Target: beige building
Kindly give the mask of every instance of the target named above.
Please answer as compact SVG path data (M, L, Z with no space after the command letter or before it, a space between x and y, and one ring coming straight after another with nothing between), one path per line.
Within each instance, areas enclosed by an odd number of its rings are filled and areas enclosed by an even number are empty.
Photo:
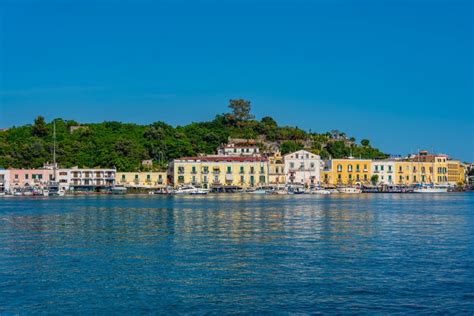
M286 180L285 173L285 165L283 157L282 157L280 152L276 152L273 156L268 157L268 169L269 184L273 186L284 185Z
M222 188L237 187L244 188L264 186L268 184L268 162L266 158L258 157L210 156L204 156L200 157L187 157L176 159L170 164L170 173L174 186L177 187L184 185L190 185L201 186L205 188Z
M144 188L158 188L163 187L167 185L167 172L117 172L116 181L117 184L127 187Z

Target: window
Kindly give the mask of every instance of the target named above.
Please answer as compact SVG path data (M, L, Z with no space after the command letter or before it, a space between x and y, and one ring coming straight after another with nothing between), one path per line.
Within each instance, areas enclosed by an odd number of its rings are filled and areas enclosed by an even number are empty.
M240 173L243 174L244 172L244 166L240 166Z
M193 184L196 183L196 176L192 176L192 182Z
M28 180L29 179L29 175L27 174L25 174L25 179Z
M300 158L299 157L299 154L296 154L296 159Z
M244 176L240 176L240 183L244 183Z
M351 172L352 172L353 168L351 164L349 164L348 167L348 171Z
M340 163L337 167L337 172L342 172L342 166Z
M389 182L393 181L392 180L392 176L390 174L388 177Z
M367 179L367 174L364 174L364 180L367 181L368 177Z
M417 180L417 178L415 174L413 177L413 181L416 182Z
M125 177L127 176L123 175L121 177L123 181L127 178Z
M178 169L178 173L182 173L180 174L184 173L184 167L183 166L179 166Z
M135 176L135 180L138 180L139 176L137 173Z
M264 166L261 166L260 171L262 173L264 173Z
M150 181L151 180L151 176L149 173L147 176L147 181Z
M392 170L392 166L388 166L388 171L391 172Z
M402 170L402 166L399 166L399 172L402 172L403 168Z
M227 174L228 174L232 173L231 166L227 166Z
M303 167L305 167L303 162L301 162L300 165L299 169L301 170L306 169Z
M312 161L310 164L310 168L313 169L315 168L315 165Z
M360 179L360 177L358 173L356 176L356 180L359 181Z
M253 175L254 171L254 167L252 167L254 166L250 167L250 173L252 173Z
M265 176L260 176L260 182L261 184L265 183Z
M294 162L291 162L290 164L290 168L293 169L294 169Z
M375 165L375 171L378 171L378 165Z
M360 170L360 166L358 163L356 166L356 171L359 172Z
M352 178L352 174L348 174L350 175L348 177L350 181Z
M381 171L384 171L384 166L383 165L379 166L381 167Z
M178 176L178 182L180 183L184 183L184 176Z
M309 159L309 154L306 154L306 159Z
M208 182L207 177L208 176L204 176L203 178L203 182L206 183Z
M400 175L399 177L399 181L403 181L403 176Z

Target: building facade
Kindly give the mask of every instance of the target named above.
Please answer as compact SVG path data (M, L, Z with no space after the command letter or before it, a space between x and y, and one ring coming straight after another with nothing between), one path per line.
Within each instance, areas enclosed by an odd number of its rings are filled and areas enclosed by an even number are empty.
M126 187L139 188L159 188L167 186L167 172L117 172L116 177L116 184L121 185Z
M5 183L5 189L9 191L13 191L19 189L23 189L29 187L43 187L47 185L49 181L52 181L54 176L53 170L47 169L8 169L7 171L8 175L7 180Z
M285 171L285 180L287 184L298 184L307 186L316 185L320 185L320 176L322 163L320 157L320 156L304 150L301 150L296 152L290 153L284 156Z
M371 165L372 161L368 159L362 159L348 158L346 159L334 159L326 161L325 163L322 181L323 185L339 186L349 186L370 185L372 172Z
M7 186L9 182L9 171L5 169L0 169L0 193L2 193L8 190Z
M79 168L75 167L70 169L62 169L68 171L69 173L67 176L69 180L69 189L77 191L89 191L104 188L109 188L115 186L116 169L111 169ZM61 178L58 180L61 181Z
M371 168L370 183L378 185L390 185L395 184L396 179L395 170L395 160L373 160L371 163Z
M268 163L267 159L260 157L205 156L201 157L186 157L174 160L170 165L170 173L172 181L175 187L179 187L183 185L190 185L201 186L205 188L216 188L235 187L246 188L264 186L268 184Z
M268 157L268 169L269 184L273 186L276 186L285 185L286 180L285 171L285 165L283 157L282 157L280 152L276 152L273 156Z

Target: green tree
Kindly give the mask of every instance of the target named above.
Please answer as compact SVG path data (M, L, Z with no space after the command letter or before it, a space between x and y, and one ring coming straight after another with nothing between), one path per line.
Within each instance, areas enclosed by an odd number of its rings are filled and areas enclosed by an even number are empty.
M282 155L293 152L303 149L303 145L295 142L293 141L286 141L281 144L280 149Z
M378 182L379 177L376 173L375 175L372 175L371 179L371 183L374 185L376 185Z
M362 139L361 141L361 145L364 147L369 147L370 145L370 141L367 139Z
M243 99L231 99L228 106L232 111L232 117L237 120L240 121L245 121L250 120L254 118L254 116L250 114L251 108L251 102Z
M47 134L47 130L45 120L43 116L38 116L34 121L33 129L32 132L33 136L40 137L42 137L46 135Z

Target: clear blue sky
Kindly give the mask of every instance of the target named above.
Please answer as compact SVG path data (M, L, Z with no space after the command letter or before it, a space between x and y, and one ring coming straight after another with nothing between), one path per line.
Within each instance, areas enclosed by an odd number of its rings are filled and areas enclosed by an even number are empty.
M86 122L113 120L141 123L163 120L174 125L209 119L225 111L229 98L251 99L256 117L271 115L281 123L321 132L337 128L358 139L369 138L373 144L386 152L404 154L423 148L447 153L459 159L474 161L474 15L473 1L404 0L266 1L92 1L0 0L0 128L29 123L40 113L49 120L58 117Z

